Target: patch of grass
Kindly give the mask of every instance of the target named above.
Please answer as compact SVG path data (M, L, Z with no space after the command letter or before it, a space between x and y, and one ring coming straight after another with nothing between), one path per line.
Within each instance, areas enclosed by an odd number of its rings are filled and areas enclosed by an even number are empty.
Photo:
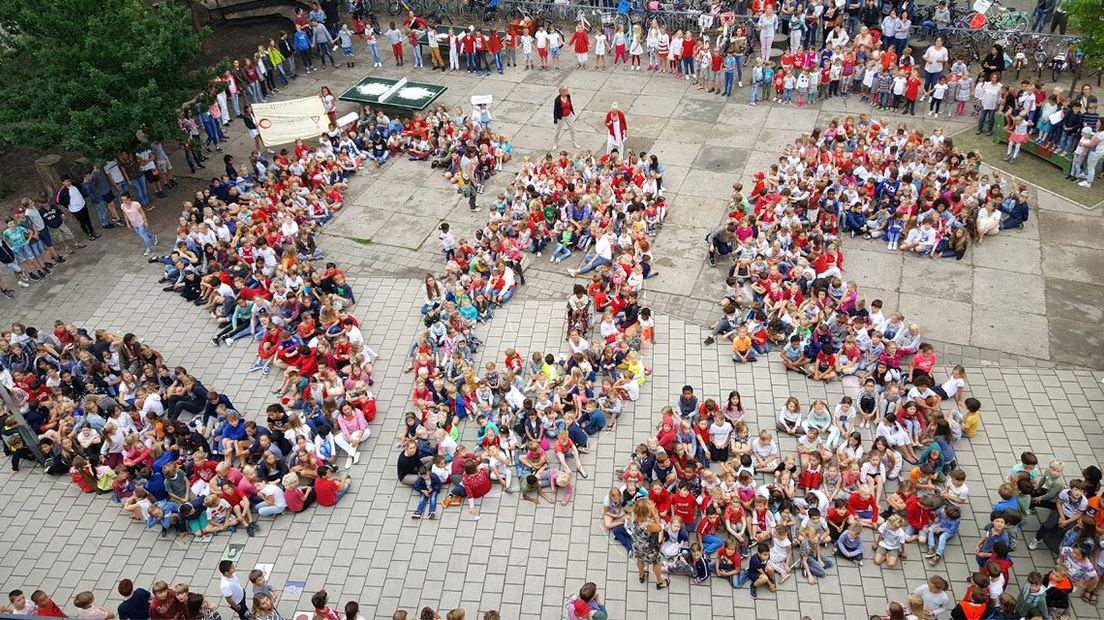
M352 237L351 240L359 244L365 245L369 245L373 242L371 238L360 238Z
M1095 188L1083 188L1076 183L1065 180L1069 169L1062 169L1028 152L1022 152L1014 165L1003 161L1006 154L1007 144L997 144L993 138L982 134L977 136L975 128L968 128L953 136L954 145L962 151L976 151L981 153L984 163L999 170L1047 190L1089 209L1099 206L1102 199L1099 182Z

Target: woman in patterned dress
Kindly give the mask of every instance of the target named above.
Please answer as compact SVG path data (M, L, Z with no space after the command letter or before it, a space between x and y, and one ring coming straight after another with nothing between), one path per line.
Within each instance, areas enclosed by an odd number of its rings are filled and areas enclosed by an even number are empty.
M633 553L637 563L640 583L645 583L648 578L646 568L650 565L655 575L657 589L663 589L669 586L669 581L663 577L660 563L662 558L659 547L659 535L662 530L662 524L658 513L653 503L646 499L642 498L634 502L632 509L633 523L631 530Z

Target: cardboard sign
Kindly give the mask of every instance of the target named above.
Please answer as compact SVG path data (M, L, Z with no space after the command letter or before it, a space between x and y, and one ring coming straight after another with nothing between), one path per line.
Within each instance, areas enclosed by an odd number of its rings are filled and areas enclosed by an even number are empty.
M241 543L228 543L223 553L222 560L228 560L237 563L243 555L245 548L245 544Z

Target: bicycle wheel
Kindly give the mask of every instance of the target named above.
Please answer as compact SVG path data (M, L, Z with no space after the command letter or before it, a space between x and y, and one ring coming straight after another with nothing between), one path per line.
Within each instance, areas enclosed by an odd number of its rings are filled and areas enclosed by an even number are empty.
M1027 16L1022 14L1018 14L1011 17L1007 25L1008 29L1014 30L1021 33L1026 32L1029 25Z
M442 24L452 26L453 22L448 10L444 5L437 6L437 16L438 24Z
M388 14L393 17L400 15L402 11L402 5L400 0L393 0L388 3Z

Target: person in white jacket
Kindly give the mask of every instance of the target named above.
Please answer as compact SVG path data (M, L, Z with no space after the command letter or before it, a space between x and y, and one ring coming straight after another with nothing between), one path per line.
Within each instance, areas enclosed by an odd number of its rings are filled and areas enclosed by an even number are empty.
M578 270L572 269L568 269L568 273L573 276L586 273L612 261L612 245L614 241L612 233L608 231L602 234L596 239L593 251L585 256L583 263Z

